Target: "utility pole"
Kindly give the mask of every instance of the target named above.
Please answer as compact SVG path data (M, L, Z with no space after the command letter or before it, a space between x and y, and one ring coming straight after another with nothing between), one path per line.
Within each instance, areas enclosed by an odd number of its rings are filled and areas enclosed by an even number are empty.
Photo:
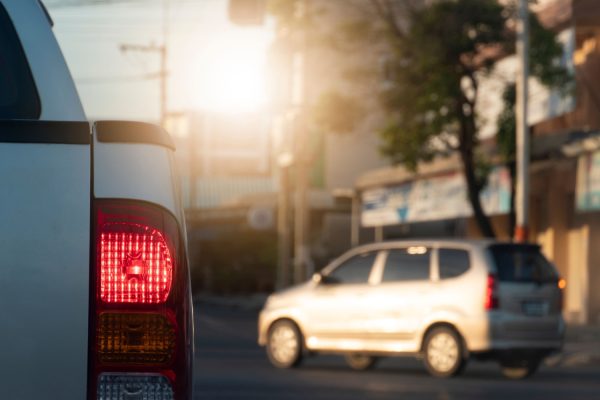
M160 126L165 127L168 112L167 109L167 100L168 59L168 53L169 17L169 0L163 0L163 41L162 45L151 44L149 45L125 44L121 44L120 49L123 53L133 51L147 53L158 53L160 60L160 67L158 74L160 85L159 91L160 113Z
M517 38L516 47L517 57L519 65L516 86L517 91L516 106L516 139L517 148L516 219L515 240L519 242L526 242L528 238L529 186L529 170L530 148L529 128L527 119L528 113L528 86L529 64L529 13L527 0L519 0L519 5L517 23Z
M290 283L290 244L291 240L290 223L290 214L289 210L290 196L289 171L293 161L293 154L284 152L278 156L279 176L278 205L277 229L278 233L278 260L276 280L276 287L278 290L286 288Z
M299 43L293 58L292 103L296 110L293 126L296 180L295 185L294 232L294 283L304 282L308 276L312 274L314 269L310 252L310 242L309 238L310 226L310 216L309 181L308 177L309 167L308 129L306 117L306 59L307 55L306 42L306 34L304 21L307 17L308 0L298 0L296 4L295 17L299 21L300 31L298 35Z

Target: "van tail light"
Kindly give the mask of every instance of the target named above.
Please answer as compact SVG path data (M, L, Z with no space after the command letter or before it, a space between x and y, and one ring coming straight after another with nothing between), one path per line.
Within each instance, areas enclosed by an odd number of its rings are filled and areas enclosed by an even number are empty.
M484 306L485 310L494 310L499 308L499 304L497 284L497 278L494 274L489 274L487 278L487 283L486 287L485 300Z
M562 311L564 310L564 299L565 291L567 284L566 280L564 278L560 278L557 283L557 284L559 291L559 310Z
M186 254L177 220L170 212L158 206L143 202L103 199L94 201L94 243L91 266L91 282L88 398L105 400L140 399L182 400L191 398L191 371L193 334L188 266Z

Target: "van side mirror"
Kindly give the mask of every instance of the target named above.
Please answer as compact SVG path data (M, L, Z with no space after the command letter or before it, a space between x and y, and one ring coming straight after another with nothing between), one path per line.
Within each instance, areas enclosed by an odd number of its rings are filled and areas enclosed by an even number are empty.
M312 275L312 281L316 284L318 285L322 283L323 281L323 277L321 273L317 272Z
M312 277L312 281L317 285L326 285L339 283L338 280L332 277L319 273L315 273Z

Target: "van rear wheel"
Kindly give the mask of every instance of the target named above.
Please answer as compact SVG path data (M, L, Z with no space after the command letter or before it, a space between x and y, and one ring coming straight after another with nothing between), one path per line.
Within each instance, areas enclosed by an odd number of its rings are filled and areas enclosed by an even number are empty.
M425 366L430 374L436 377L447 378L455 376L461 373L466 364L466 359L464 355L464 346L461 338L455 330L445 326L437 327L427 334L423 349Z
M517 380L525 379L531 376L536 372L540 365L542 360L535 358L526 358L524 359L520 359L504 360L500 362L502 374L508 379Z
M345 354L345 361L352 369L360 371L371 369L375 366L379 358L374 356L371 356L367 354L355 353Z

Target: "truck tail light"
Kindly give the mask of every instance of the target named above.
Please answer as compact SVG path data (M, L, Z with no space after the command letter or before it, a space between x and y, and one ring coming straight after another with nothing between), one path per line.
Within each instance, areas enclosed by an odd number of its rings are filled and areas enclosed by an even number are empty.
M191 399L192 332L189 275L186 255L177 221L171 213L161 207L143 202L97 199L94 203L94 244L91 269L90 333L88 398L108 400L117 399Z
M489 273L487 280L485 298L484 306L485 310L494 310L499 308L499 302L497 290L497 279L495 275Z

